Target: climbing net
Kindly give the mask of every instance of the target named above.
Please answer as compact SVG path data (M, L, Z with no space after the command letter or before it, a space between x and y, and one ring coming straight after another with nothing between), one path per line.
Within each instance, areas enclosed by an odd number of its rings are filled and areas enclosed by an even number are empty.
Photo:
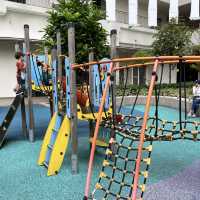
M200 122L192 120L187 118L187 105L185 63L191 63L200 62L200 56L192 57L173 57L143 58L121 59L116 59L111 61L111 69L108 75L106 84L104 86L101 102L98 115L96 119L96 123L90 157L84 199L125 199L129 199L134 200L143 198L149 173L150 164L154 141L171 141L181 139L199 141L200 126ZM179 112L178 121L173 121L162 119L159 115L159 110L163 77L163 69L165 63L176 63L180 72L180 79L177 88L179 95L177 101ZM137 112L137 106L140 102L142 92L140 84L136 91L130 91L132 101L127 103L126 90L128 89L127 78L132 68L137 67L146 67L153 64L151 80L146 92L147 96L143 97L145 101L145 107L144 112ZM90 193L90 183L92 172L92 168L97 137L100 125L109 130L110 134L110 140L109 145L106 151L99 177L91 196ZM117 70L121 71L125 71L126 77L124 81L124 86L120 97L116 97L116 93L113 76ZM117 107L112 112L112 116L102 117L106 94L109 90L111 95L112 103L116 102ZM124 62L128 62L127 66L120 67L116 67L116 63ZM154 114L149 115L151 104L154 104L155 109ZM126 110L127 105L132 105L129 109L129 114ZM143 60L142 64L134 63L139 60ZM158 72L159 67L162 69ZM148 61L153 61L152 63Z

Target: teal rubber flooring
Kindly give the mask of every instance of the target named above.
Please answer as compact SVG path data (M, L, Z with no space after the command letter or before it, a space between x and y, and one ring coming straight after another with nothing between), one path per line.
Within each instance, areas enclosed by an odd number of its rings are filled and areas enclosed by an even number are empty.
M0 151L0 200L72 200L81 200L83 196L89 155L88 134L87 123L79 123L79 175L71 175L71 168L70 160L71 150L69 149L63 165L58 175L51 177L46 177L46 169L37 165L37 161L44 132L47 127L50 117L48 113L48 108L41 106L34 106L34 113L36 124L36 140L34 143L30 143L22 137L21 128L20 113L18 112L9 129L6 143ZM200 143L189 141L177 141L173 142L155 142L154 144L152 160L152 164L150 168L150 176L147 183L151 186L174 176L187 168L200 159ZM102 150L97 150L93 171L91 190L92 191L94 185L97 180L98 174L101 168L101 163L104 156ZM178 120L178 111L164 107L160 107L159 112L159 116L164 119L173 120ZM0 108L0 121L2 120L6 113L7 108ZM142 106L137 106L137 110L143 111L144 107ZM150 113L154 113L153 109Z

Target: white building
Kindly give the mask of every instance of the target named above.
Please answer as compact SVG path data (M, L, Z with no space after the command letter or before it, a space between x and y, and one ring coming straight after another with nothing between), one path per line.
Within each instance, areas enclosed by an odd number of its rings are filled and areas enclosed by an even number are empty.
M11 97L15 95L13 89L16 83L16 71L14 55L15 49L15 44L23 40L24 36L23 29L24 24L29 24L30 28L30 37L33 45L42 39L42 32L40 32L46 25L47 16L46 12L51 5L52 0L0 0L0 45L0 97ZM118 53L119 57L130 56L138 49L146 49L150 48L153 41L153 34L157 31L154 29L149 27L148 22L148 11L149 1L156 2L153 0L138 0L138 4L136 5L137 0L96 0L97 4L106 10L107 14L106 20L102 20L103 26L109 31L112 29L116 29L118 33L117 45L118 47ZM158 0L158 4L155 11L155 5L150 9L153 14L157 9L157 15L152 15L151 23L155 23L155 16L157 25L161 25L167 22L169 17L169 0ZM179 0L179 15L188 16L190 15L190 0ZM139 71L134 71L130 76L130 80L134 80L134 83L138 81L138 73L142 82L149 79L149 73L144 70ZM172 77L172 81L176 82L176 70L175 68ZM178 1L174 0L170 2ZM165 73L169 73L167 70Z
M0 0L0 60L0 97L11 97L15 95L13 89L16 84L16 68L15 64L16 62L14 57L15 47L15 43L21 43L24 37L24 33L23 30L24 24L29 24L30 28L30 36L32 45L38 41L40 41L42 36L41 30L45 27L47 16L47 9L50 5L50 0L10 0L12 1L4 0Z

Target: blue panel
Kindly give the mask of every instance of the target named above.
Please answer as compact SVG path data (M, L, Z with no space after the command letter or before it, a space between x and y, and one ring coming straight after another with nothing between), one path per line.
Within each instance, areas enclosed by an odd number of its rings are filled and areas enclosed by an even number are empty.
M56 71L57 67L57 62L55 59L52 63L52 75L53 91L53 96L54 108L54 112L58 112L58 98L57 83L57 77L56 79L57 75Z
M71 93L70 88L70 77L71 67L69 59L66 57L65 58L65 64L66 80L66 113L68 118L70 118L71 114L70 103L71 96L70 91Z
M30 59L31 67L32 79L32 80L36 86L42 85L42 68L37 66L36 58L40 61L45 63L45 55L32 56L31 54Z
M98 65L93 65L93 78L94 76L93 84L94 90L93 99L94 105L95 107L99 107L102 97L103 90L104 90L107 78L107 72L109 72L110 68L110 63L100 64L100 66L98 70ZM107 92L107 93L105 105L105 108L108 109L110 105L110 91ZM101 81L100 79L101 76ZM100 74L99 72L100 70Z

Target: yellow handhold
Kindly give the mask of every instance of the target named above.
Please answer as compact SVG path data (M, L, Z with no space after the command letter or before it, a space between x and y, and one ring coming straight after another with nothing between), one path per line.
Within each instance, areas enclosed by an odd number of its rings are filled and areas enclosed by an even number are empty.
M101 178L106 178L108 176L103 172L101 172L99 176Z
M148 171L142 171L141 174L142 176L143 174L144 178L148 178Z
M150 152L153 150L153 146L152 145L148 145L150 146L146 147L146 150Z
M103 164L104 167L109 166L109 163L106 159L105 161L104 159Z
M110 145L109 144L102 140L97 139L96 142L96 146L103 147L104 148L106 148ZM94 138L90 138L89 140L91 144L93 140L93 139Z
M139 186L139 187L142 191L143 193L145 191L145 187L146 188L144 184L140 185Z
M151 158L144 158L143 161L144 162L148 165L150 165L151 161Z
M98 190L99 188L99 190L103 188L101 184L98 183L94 186L96 187L94 188Z
M54 175L58 172L63 162L65 153L66 153L66 149L67 149L70 136L70 121L65 115L65 117L62 123L57 136L52 152L51 157L49 163L47 175L49 176Z
M38 161L38 165L43 165L43 163L44 163L47 151L47 147L50 142L52 131L55 125L56 120L57 116L57 112L56 114L55 112L50 122L46 132L45 135L41 149Z
M106 151L106 155L111 155L112 153L112 151L108 149Z

